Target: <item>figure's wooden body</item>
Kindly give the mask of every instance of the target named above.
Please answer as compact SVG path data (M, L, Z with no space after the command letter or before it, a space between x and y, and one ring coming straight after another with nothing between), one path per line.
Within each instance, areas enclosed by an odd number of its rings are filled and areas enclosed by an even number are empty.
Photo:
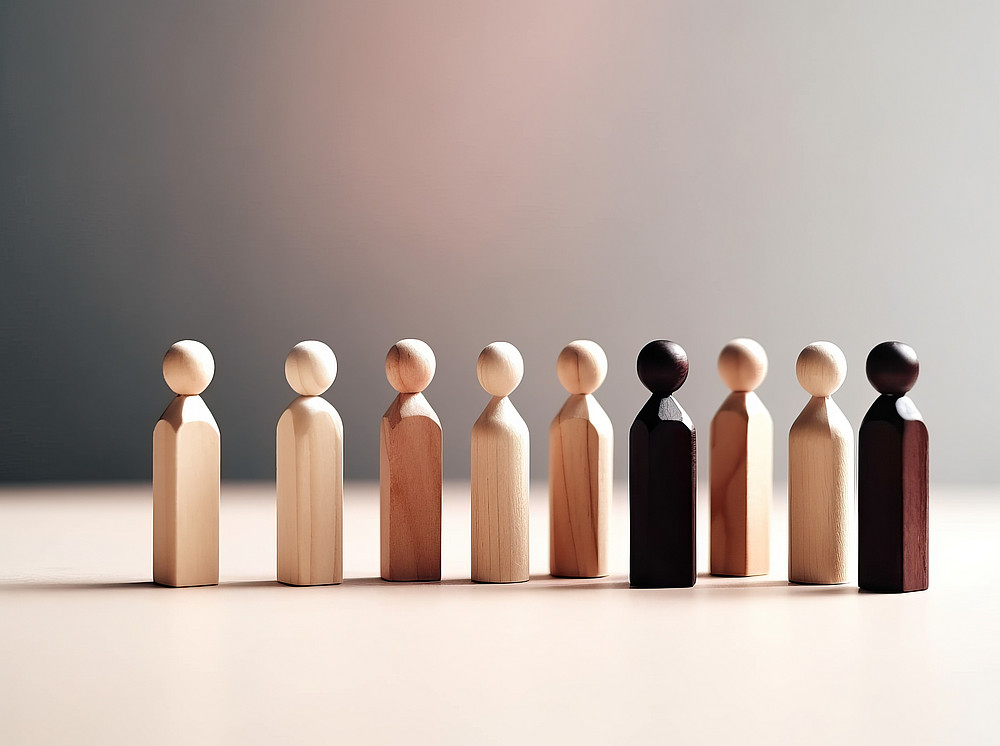
M161 585L179 587L217 584L219 580L220 434L216 421L199 395L177 395L154 427L153 441L153 581Z
M768 574L770 566L770 530L773 472L773 421L761 399L752 391L734 391L727 397L712 421L710 437L710 481L711 499L710 562L712 575L749 576Z
M789 580L797 583L836 584L847 582L849 529L854 472L853 433L850 423L830 397L813 396L793 424L789 434L789 483L788 487L789 533Z
M929 488L928 432L920 414L908 396L883 394L873 404L865 416L859 432L859 485L858 489L859 543L858 567L860 588L867 591L894 593L925 590L929 584L928 544L929 540L928 514Z
M529 436L527 426L507 396L494 396L473 427L471 442L472 538L472 580L480 582L503 583L528 581L529 577L528 556L529 460Z
M638 414L630 430L629 474L630 526L630 584L634 587L690 587L696 582L696 433L692 421L673 397L654 394Z
M589 394L572 394L551 423L549 434L550 571L554 576L590 578L608 575L608 543L613 485L613 428L610 419L595 398Z
M399 393L382 418L380 433L381 578L391 581L435 581L441 578L442 445L442 429L438 417L422 393Z
M288 585L320 585L341 583L343 579L342 519L343 509L343 423L335 408L319 395L304 395L294 400L280 417L277 427L277 580Z

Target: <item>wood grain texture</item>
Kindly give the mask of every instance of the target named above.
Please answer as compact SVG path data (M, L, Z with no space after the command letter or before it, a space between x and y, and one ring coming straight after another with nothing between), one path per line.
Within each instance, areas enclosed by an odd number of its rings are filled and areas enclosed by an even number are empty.
M527 426L507 397L494 396L473 427L471 443L472 543L472 580L480 582L503 583L528 581L529 576L528 557L529 435Z
M441 579L442 444L442 430L439 418L422 393L400 393L383 416L380 431L381 578L391 581L433 581Z
M319 395L309 395L296 398L280 417L277 428L277 578L281 583L303 586L341 583L343 579L342 520L343 506L343 423L336 409Z
M734 391L726 399L712 420L710 436L710 488L711 492L710 565L712 574L734 576L766 575L770 568L770 531L773 473L773 421L762 401L753 391L746 392Z
M608 574L608 543L613 485L613 428L610 419L595 398L588 394L572 394L552 422L549 431L550 564L551 575L563 577L602 577Z
M630 430L629 473L630 533L630 584L634 587L691 587L696 582L696 434L693 422L672 396L662 397L654 394L638 414Z
M217 584L219 579L220 434L216 421L200 395L177 395L156 424L153 434L153 581L161 585L179 587Z
M833 400L828 397L813 396L792 425L789 435L789 580L798 583L834 584L847 582L849 528L854 472L853 431L847 419Z
M864 418L859 433L859 475L858 498L859 526L859 588L884 594L926 590L929 584L928 523L929 484L928 431L919 412L908 396L884 394L875 401Z

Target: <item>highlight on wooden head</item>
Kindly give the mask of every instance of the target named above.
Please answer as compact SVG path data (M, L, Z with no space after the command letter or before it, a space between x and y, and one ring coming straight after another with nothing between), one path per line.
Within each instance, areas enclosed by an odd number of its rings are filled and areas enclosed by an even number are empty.
M323 342L312 340L299 342L287 355L285 363L285 377L292 389L302 396L318 396L325 392L335 380L337 372L337 360L331 348Z
M523 376L523 358L515 346L508 342L493 342L481 351L477 363L477 377L484 390L496 397L504 397L509 395L519 384Z
M887 341L877 345L870 351L866 363L866 375L873 386L880 394L902 395L908 392L916 383L919 373L919 362L913 347L897 341Z
M846 379L847 363L844 353L832 342L819 341L809 345L800 352L796 364L796 373L799 384L814 397L828 397L838 390Z
M557 362L557 375L562 386L570 393L575 395L592 393L600 387L607 375L608 363L604 350L595 342L588 340L577 340L566 345L560 353Z
M198 395L204 391L213 379L215 370L214 359L209 349L203 343L193 340L182 340L173 344L165 354L162 364L163 376L168 386L179 395Z
M727 386L734 392L749 392L754 390L763 382L768 370L768 359L763 346L755 340L747 338L738 338L732 340L725 345L719 355L718 362L719 375Z
M391 386L400 393L417 393L423 391L430 383L436 371L436 360L431 347L419 339L404 339L393 345L387 353L385 364L386 376Z
M637 374L644 386L657 396L666 397L671 395L681 387L687 378L689 367L687 354L679 344L668 340L654 340L643 347L637 358Z

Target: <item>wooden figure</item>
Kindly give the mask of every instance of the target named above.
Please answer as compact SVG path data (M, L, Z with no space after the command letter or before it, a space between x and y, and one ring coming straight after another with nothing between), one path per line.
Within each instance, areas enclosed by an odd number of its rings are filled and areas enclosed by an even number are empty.
M715 575L738 576L766 575L769 571L773 460L773 422L768 410L754 391L766 376L768 364L766 353L759 343L750 339L733 339L722 349L718 361L719 374L731 392L712 420L710 438L711 533L710 537L711 573Z
M671 341L659 340L648 343L638 354L637 369L640 380L652 394L635 419L630 431L629 472L630 525L630 583L634 588L692 587L696 580L696 432L691 419L672 395L686 380L689 368L687 355L681 346Z
M529 579L528 550L529 493L529 429L507 396L520 384L523 373L523 360L517 349L508 342L496 342L486 347L478 357L477 374L481 386L493 397L473 427L471 441L472 552L472 577L473 581L498 583L523 582Z
M215 368L214 360L207 346L192 340L182 340L171 346L164 357L162 368L165 381L177 395L162 414L153 431L153 579L156 584L175 587L213 585L219 582L220 433L216 421L200 395L213 379Z
M866 369L868 379L880 394L865 416L859 432L859 485L858 500L859 522L859 586L862 590L891 593L926 590L928 586L928 510L929 488L928 432L919 412L906 394L916 382L920 365L913 349L899 342L885 342L876 346L868 355Z
M798 383L813 396L793 424L789 434L789 474L788 497L789 523L789 581L798 583L829 584L845 583L847 579L849 515L852 501L851 490L854 476L853 431L848 420L830 396L842 386L848 366L844 353L830 342L816 342L803 349L796 363Z
M550 571L553 576L587 578L602 577L608 575L608 540L613 484L613 428L610 419L592 394L603 382L607 373L607 359L602 347L591 341L573 341L563 349L557 360L557 377L570 395L550 425L549 438L550 533Z
M392 346L387 355L385 365L387 379L398 394L382 418L380 432L381 577L388 581L435 581L441 579L442 445L442 429L438 417L422 393L434 377L436 362L432 350L426 343L415 339L405 339Z
M335 380L337 369L336 356L327 345L318 341L305 341L296 345L285 358L285 377L292 389L300 395L284 411L277 424L277 580L282 583L300 586L334 584L342 582L343 444L343 423L336 409L321 396Z

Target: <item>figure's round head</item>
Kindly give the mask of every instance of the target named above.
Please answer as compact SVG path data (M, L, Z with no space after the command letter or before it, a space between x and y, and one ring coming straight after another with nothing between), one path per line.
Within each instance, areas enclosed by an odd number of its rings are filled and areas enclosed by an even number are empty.
M816 397L828 397L838 390L846 379L847 363L844 353L833 343L821 341L810 344L801 351L796 361L796 373L799 383L807 392Z
M173 344L165 354L162 364L163 376L168 386L178 395L198 395L204 391L213 379L215 370L214 359L209 349L200 342L192 340L182 340Z
M557 359L557 375L562 386L571 394L591 394L602 384L606 377L608 365L606 354L597 343L587 340L576 340L564 347Z
M477 362L477 377L483 389L493 396L498 397L508 396L519 384L523 375L523 358L515 346L507 342L494 342L482 350Z
M417 393L423 391L430 383L436 371L436 360L432 349L425 342L415 339L405 339L396 343L389 349L385 363L386 376L391 386L400 393Z
M687 354L679 344L667 340L655 340L644 346L639 353L637 360L638 377L645 387L658 396L668 397L682 386L688 375L689 367Z
M866 364L867 377L876 390L882 394L903 395L915 385L919 372L919 364L915 351L908 345L895 341L888 341L876 345L869 353Z
M313 340L300 342L288 353L285 363L285 378L295 392L303 396L318 396L327 390L336 378L337 370L337 360L331 348L323 342Z
M727 343L720 353L718 360L718 371L725 384L734 392L749 392L755 390L763 381L768 371L768 361L764 347L754 340L746 338L738 338Z

